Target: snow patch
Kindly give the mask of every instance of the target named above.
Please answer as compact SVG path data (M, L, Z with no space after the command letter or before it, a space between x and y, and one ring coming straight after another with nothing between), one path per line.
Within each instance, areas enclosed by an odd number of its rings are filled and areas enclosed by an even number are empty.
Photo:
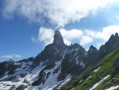
M76 64L79 65L79 61L78 60L79 56L77 57L76 58Z
M102 79L102 80L98 82L91 88L88 90L93 90L94 89L101 83L109 77L111 76L109 75L107 75L107 76Z
M62 61L62 60L54 63L56 64L54 68L50 70L46 70L44 71L45 73L50 72L50 74L48 78L46 79L45 83L38 86L33 87L35 86L30 86L29 85L28 90L40 90L38 89L43 90L51 90L58 84L60 83L57 81L57 78L60 72L60 71L59 69L58 73L53 74L54 70L58 68L61 64L61 61Z
M83 82L83 80L80 80L79 83Z
M33 62L20 62L22 63L18 62L19 65L21 65L21 67L17 69L13 75L8 75L6 71L6 73L5 76L0 79L1 81L0 82L0 90L7 90L11 88L13 86L15 86L16 89L19 85L23 84L24 85L29 85L33 83L37 78L39 74L39 72L46 66L42 66L43 63L41 61L41 64L32 70L30 72L30 68L29 68L32 63ZM2 81L2 80L7 79L15 76L17 80L18 81ZM24 75L22 78L21 74L25 74ZM32 90L34 89L29 89L31 90ZM28 90L28 89L24 89L27 90ZM35 88L34 90L36 90Z
M75 57L78 53L78 49L76 49L74 50L76 51L74 55Z
M12 87L14 85L16 89L19 85L23 84L21 85L28 85L26 83L20 82L15 82L7 81L3 81L1 82L0 83L0 90L9 90L11 86Z
M119 88L119 84L118 86L114 86L107 89L105 90L113 90Z
M96 72L100 70L99 69L102 67L99 67L92 72Z
M85 66L85 62L84 64L82 60L80 63L80 64L82 67L83 69Z
M68 75L65 80L64 79L60 85L59 85L57 89L60 90L60 89L62 86L67 84L71 79L71 75Z
M76 64L82 66L83 69L85 66L85 64L81 59L80 64L78 59L79 57L80 56L76 57Z
M92 76L89 76L86 80L90 79Z

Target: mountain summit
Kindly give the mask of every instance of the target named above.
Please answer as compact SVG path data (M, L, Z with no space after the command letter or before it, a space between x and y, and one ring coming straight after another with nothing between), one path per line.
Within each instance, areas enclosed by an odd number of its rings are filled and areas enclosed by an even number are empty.
M114 33L116 34L111 35L109 39L105 44L101 46L98 52L98 58L100 59L110 52L117 48L119 45L119 38L118 33Z
M58 48L63 48L65 46L63 38L60 32L59 31L55 31L53 44L54 45Z

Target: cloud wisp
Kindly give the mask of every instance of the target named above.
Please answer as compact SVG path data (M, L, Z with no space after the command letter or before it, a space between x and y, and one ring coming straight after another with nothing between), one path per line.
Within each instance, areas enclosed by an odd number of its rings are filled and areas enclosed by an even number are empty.
M58 27L64 27L66 24L71 23L78 21L79 21L83 18L89 16L87 15L95 14L95 13L98 9L102 9L106 7L106 5L110 5L115 3L119 0L89 0L61 0L57 2L56 0L24 0L13 0L7 1L9 0L4 0L3 15L4 16L8 18L14 16L14 15L23 16L29 20L29 21L33 22L37 22L44 23L46 19L52 24L57 26Z
M1 59L5 59L9 60L10 59L15 59L23 57L22 56L18 54L13 54L11 55L1 55L0 57Z

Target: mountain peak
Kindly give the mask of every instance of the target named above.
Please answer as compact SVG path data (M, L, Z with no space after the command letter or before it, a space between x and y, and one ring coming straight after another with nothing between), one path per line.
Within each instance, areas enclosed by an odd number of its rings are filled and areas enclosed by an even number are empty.
M111 36L108 42L112 42L110 43L115 42L119 41L119 38L118 33L115 33L115 36L114 34L112 35Z
M60 32L61 31L56 30L58 31L55 31L53 44L56 46L56 47L61 48L65 46L63 38Z
M97 48L92 45L91 45L89 49L90 51L95 50L97 51Z
M118 37L118 33L115 33L115 37Z
M91 45L88 51L88 54L96 53L95 54L98 52L97 48L92 45Z

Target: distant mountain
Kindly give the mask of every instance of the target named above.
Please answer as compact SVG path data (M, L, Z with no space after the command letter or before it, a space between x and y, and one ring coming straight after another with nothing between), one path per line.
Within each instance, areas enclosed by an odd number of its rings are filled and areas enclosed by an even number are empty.
M119 66L119 59L118 61L119 54L118 50L119 44L119 37L117 33L116 34L111 36L109 40L104 44L106 45L101 46L99 50L97 50L92 44L87 52L81 45L77 44L75 44L68 46L64 44L63 38L60 32L59 31L55 31L53 43L46 46L44 50L35 57L31 57L17 62L11 61L7 61L0 63L0 90L66 90L74 89L79 90L89 90L87 89L94 90L90 88L96 83L102 79L107 75L111 75L115 77L114 75L117 75ZM103 90L103 86L102 89L95 89L98 90ZM88 79L92 81L87 81ZM91 79L89 78L91 75ZM116 68L111 68L114 67Z

